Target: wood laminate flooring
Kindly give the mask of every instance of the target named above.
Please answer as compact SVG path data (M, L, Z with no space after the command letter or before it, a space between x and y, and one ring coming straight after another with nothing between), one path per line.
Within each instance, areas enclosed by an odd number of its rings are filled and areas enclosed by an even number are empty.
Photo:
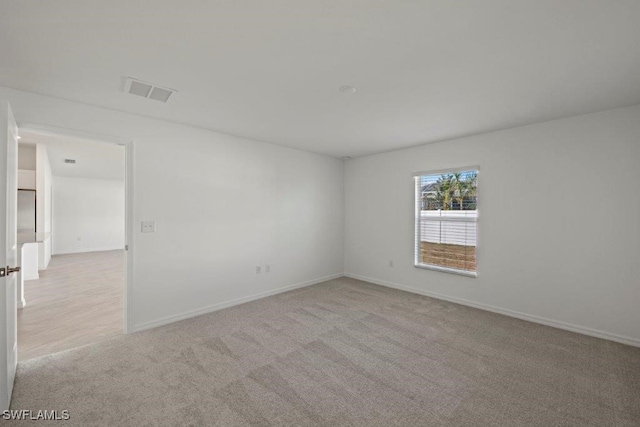
M53 256L48 268L40 272L40 280L25 281L25 294L26 306L22 309L18 309L18 359L21 361L93 343L123 334L123 307L125 264L125 253L121 250L114 251L59 255Z

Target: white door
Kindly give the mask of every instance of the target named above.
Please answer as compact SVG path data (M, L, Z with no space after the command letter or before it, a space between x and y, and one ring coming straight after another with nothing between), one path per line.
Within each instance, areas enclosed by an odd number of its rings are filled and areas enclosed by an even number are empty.
M16 273L11 271L17 264L17 163L18 156L17 147L17 127L8 102L0 100L0 412L8 409L11 397L17 365L17 324Z

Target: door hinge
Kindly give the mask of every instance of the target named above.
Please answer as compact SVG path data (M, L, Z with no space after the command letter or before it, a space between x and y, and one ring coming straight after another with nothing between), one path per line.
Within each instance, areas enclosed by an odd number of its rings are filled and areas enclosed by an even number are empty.
M6 275L6 269L4 268L0 268L0 277L5 277Z

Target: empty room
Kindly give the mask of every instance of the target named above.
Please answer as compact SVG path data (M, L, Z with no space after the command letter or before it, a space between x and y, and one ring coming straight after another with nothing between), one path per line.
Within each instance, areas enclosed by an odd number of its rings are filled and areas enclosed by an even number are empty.
M62 425L334 426L640 426L640 112L640 2L635 0L339 1L290 1L159 0L152 2L7 0L0 2L0 288L0 417L6 425L56 420ZM118 200L89 197L104 190ZM46 309L33 316L46 295ZM37 173L43 158L50 169Z

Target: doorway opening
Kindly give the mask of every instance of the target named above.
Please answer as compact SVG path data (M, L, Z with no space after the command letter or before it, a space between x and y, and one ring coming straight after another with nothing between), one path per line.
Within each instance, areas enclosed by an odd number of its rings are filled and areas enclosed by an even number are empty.
M20 139L18 149L18 242L23 235L28 243L22 244L19 252L22 268L21 277L18 281L18 361L26 360L113 338L126 332L126 310L128 249L128 173L130 149L126 144L54 129L44 129L29 125L20 127Z

